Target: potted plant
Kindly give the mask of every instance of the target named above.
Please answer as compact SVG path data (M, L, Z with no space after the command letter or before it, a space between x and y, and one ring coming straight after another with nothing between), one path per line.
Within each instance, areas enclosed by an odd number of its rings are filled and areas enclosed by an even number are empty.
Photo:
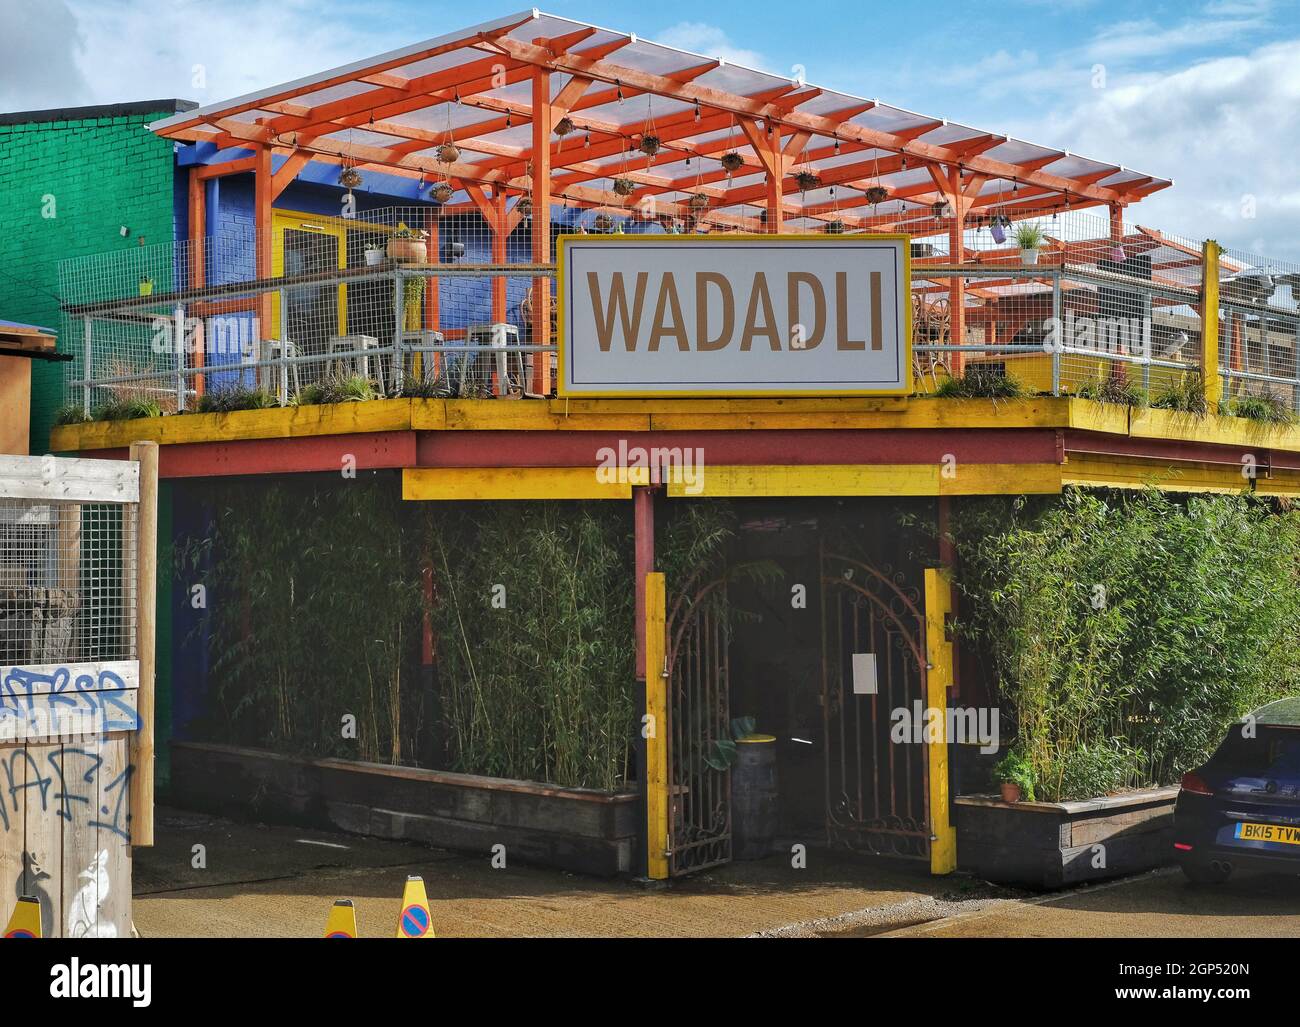
M841 220L837 219L827 223L824 230L826 234L832 234L836 235L843 234L845 230L845 223Z
M810 190L816 189L820 186L821 182L820 176L813 172L805 170L801 170L795 174L794 179L801 193Z
M867 202L874 205L883 202L889 198L889 191L885 186L875 185L866 189L864 195Z
M698 211L709 208L709 199L708 195L701 192L692 195L689 201L691 209Z
M630 196L635 190L636 184L633 180L623 177L618 177L613 180L613 191L618 195L624 197Z
M436 152L436 158L439 163L450 165L458 162L460 157L460 150L452 143L448 142L439 146Z
M380 265L383 261L385 256L385 248L384 244L378 243L371 243L366 245L364 251L366 265L372 267Z
M410 228L404 222L400 222L386 243L386 252L388 257L398 263L427 263L427 234L422 231Z
M607 233L611 233L614 227L614 223L613 219L610 215L601 213L594 218L592 227L598 232Z
M1020 252L1022 263L1026 265L1037 265L1041 248L1045 239L1044 231L1039 225L1027 222L1019 225L1015 233L1015 240Z
M744 166L744 160L741 154L735 151L731 151L724 154L720 159L720 163L723 169L729 177Z
M454 191L450 184L442 181L431 190L431 197L440 204L448 202L451 198Z
M994 768L994 776L999 782L1001 798L1005 803L1016 803L1023 800L1034 801L1035 774L1031 762L1020 748L1012 747Z
M649 134L643 134L639 143L639 148L642 153L651 157L655 156L659 151L661 144L661 140L657 135Z
M143 297L152 295L154 285L154 280L150 275L146 274L140 277L138 285L139 295Z
M344 168L341 173L338 181L339 185L349 189L349 190L360 186L362 182L362 174L354 167L349 166Z
M573 132L576 127L574 123L568 116L563 116L553 127L554 133L562 138Z
M404 327L407 332L419 331L421 324L421 304L424 296L426 283L424 277L411 277L405 279L403 283L404 315Z

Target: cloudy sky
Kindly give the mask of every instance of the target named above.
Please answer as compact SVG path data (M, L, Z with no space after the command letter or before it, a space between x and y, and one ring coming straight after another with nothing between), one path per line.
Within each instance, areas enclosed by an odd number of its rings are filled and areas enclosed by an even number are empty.
M785 75L802 65L808 81L1174 179L1176 186L1134 207L1132 220L1197 238L1214 237L1227 245L1300 261L1300 34L1296 0L995 0L930 0L925 4L870 0L794 5L815 16L801 20L773 0L631 3L620 0L554 0L542 9ZM491 5L412 0L0 0L0 111L166 97L210 102L317 71L520 9L509 0Z

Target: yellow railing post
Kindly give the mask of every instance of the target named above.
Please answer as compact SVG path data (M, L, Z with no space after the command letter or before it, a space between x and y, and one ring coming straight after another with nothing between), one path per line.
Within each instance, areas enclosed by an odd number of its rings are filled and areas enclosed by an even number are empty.
M1206 240L1203 246L1202 329L1202 370L1207 405L1212 413L1216 411L1223 397L1223 385L1219 367L1219 262L1221 248L1214 240Z
M947 726L947 690L953 679L953 646L947 637L946 618L952 609L952 589L941 568L927 568L924 573L925 584L927 681L927 716L935 716L940 738L927 745L931 845L930 858L932 874L947 874L956 870L956 838L949 811L949 768Z
M645 578L645 636L646 706L643 727L646 755L647 875L650 879L665 880L669 877L668 856L669 779L667 740L666 594L664 574L651 571Z

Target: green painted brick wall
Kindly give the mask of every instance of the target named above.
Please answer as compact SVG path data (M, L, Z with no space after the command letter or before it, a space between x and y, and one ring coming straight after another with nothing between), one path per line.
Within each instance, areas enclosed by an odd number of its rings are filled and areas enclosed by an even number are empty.
M144 125L172 112L164 109L154 113L0 126L0 318L63 329L57 300L59 260L136 246L140 235L151 245L175 238L173 143L150 134ZM63 366L34 360L30 450L38 454L46 451L54 414L63 399ZM47 197L53 197L53 217L47 217ZM131 232L125 239L119 232L124 224Z

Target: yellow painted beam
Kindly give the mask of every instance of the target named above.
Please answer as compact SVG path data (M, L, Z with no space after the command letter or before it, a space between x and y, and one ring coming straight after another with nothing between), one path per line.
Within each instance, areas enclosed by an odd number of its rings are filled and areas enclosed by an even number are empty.
M669 497L848 496L913 496L1023 494L1053 494L1061 491L1061 466L1056 464L962 464L954 468L950 476L943 466L932 464L903 464L893 465L767 465L760 466L704 465L701 489L691 492L681 480L666 483Z
M1167 491L1209 493L1236 493L1251 489L1251 482L1237 467L1194 463L1173 464L1146 460L1074 454L1062 468L1061 477L1064 485L1140 489L1155 485Z
M412 400L398 398L349 403L328 404L204 414L188 414L120 421L109 421L56 427L51 434L51 449L57 451L80 451L128 446L132 441L153 441L163 445L265 438L307 437L410 429Z
M953 681L953 646L947 635L946 616L952 612L952 587L939 568L927 568L924 573L927 669L927 709L941 713L935 724L941 736L937 741L927 743L928 777L931 843L930 844L931 874L947 874L957 869L956 834L950 818L949 800L950 786L946 711L948 703L948 689Z
M1300 427L1270 424L1237 417L1226 417L1211 413L1205 417L1159 409L1134 409L1131 416L1129 434L1134 437L1227 445L1232 446L1269 448L1293 451L1300 450Z
M1223 397L1223 385L1219 367L1219 316L1220 296L1219 283L1221 247L1215 241L1207 240L1203 246L1203 299L1201 320L1202 324L1202 369L1207 403L1212 411L1217 408Z
M650 879L663 880L669 877L668 849L669 841L668 832L670 791L667 734L666 598L664 574L653 572L645 576L645 641L646 693L643 729L646 746L647 873Z
M526 500L559 499L631 499L632 483L605 483L598 481L595 467L456 468L407 468L402 471L402 494L404 500Z

